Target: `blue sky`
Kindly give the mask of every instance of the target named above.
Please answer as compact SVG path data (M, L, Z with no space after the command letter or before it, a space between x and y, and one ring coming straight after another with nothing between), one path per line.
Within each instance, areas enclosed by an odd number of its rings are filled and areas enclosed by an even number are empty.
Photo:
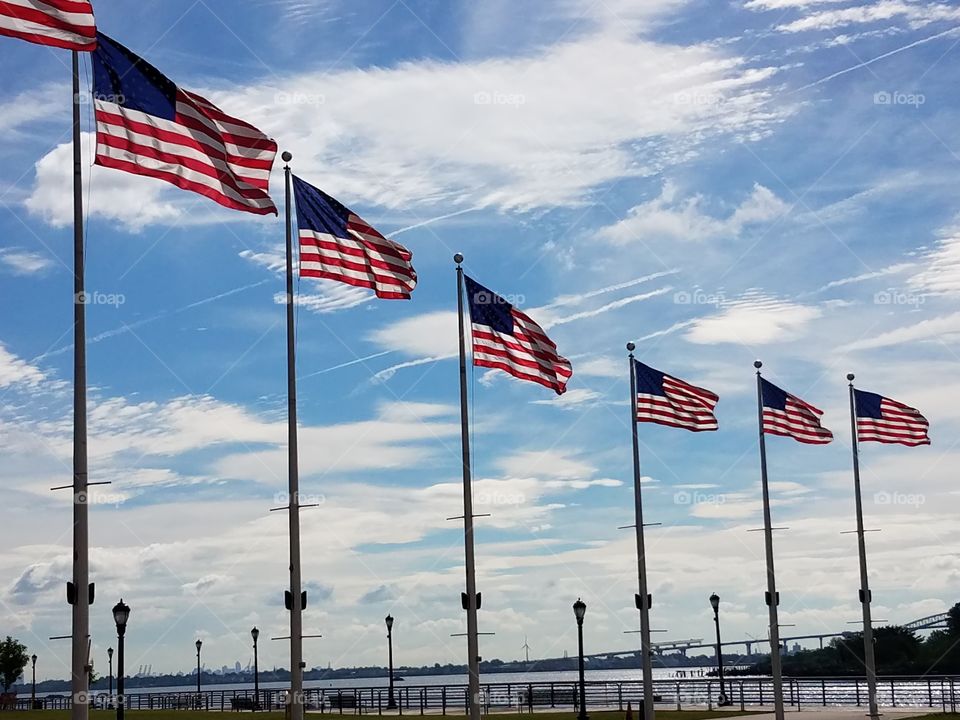
M99 1L98 25L179 82L261 128L294 154L293 169L411 248L420 279L412 301L374 301L367 291L307 280L297 285L302 489L321 504L303 515L304 579L311 593L305 627L325 636L307 646L308 666L383 663L383 615L395 615L399 663L462 662L462 542L452 517L460 512L453 252L464 252L468 274L508 296L547 328L575 369L565 397L495 372L471 372L476 504L483 513L477 547L484 657L520 657L525 634L536 657L574 650L571 604L579 595L588 603L589 649L629 648L637 622L632 535L632 503L625 342L633 339L644 362L720 393L720 432L704 436L642 425L642 452L648 537L654 625L672 637L710 637L709 593L720 593L728 637L764 636L763 563L760 511L753 359L763 358L768 378L824 409L838 441L818 449L774 437L769 443L775 524L791 528L775 537L782 620L801 634L845 629L859 614L853 512L845 376L921 409L932 422L933 447L862 449L868 539L876 617L899 623L952 606L960 589L955 486L960 274L956 69L960 9L934 0L667 0L584 2L152 2ZM121 594L132 607L128 662L162 671L188 669L198 635L211 667L249 658L249 627L284 635L285 521L268 509L285 501L285 392L280 220L235 213L156 181L95 167L87 182L87 286L99 299L88 308L91 480L105 481L92 509L93 643L99 665L112 638L109 608ZM70 631L62 584L69 574L70 500L47 489L70 480L71 205L67 54L8 40L2 42L0 216L0 471L7 491L2 529L2 626L38 652L40 677L67 677L68 647L45 640ZM284 665L284 647L267 644L264 664ZM282 202L279 163L271 187Z

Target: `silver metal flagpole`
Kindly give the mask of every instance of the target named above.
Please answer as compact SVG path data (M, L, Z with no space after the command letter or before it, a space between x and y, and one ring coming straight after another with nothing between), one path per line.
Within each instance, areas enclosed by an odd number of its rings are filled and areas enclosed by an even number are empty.
M859 463L858 438L856 415L854 380L856 375L848 373L850 405L855 499L861 587L859 594L862 609L863 623L864 656L868 690L869 716L873 718L879 717L877 698L875 658L870 604L872 599L869 587L865 543Z
M779 596L776 590L773 550L773 542L766 457L765 436L763 425L763 406L761 372L762 362L758 360L754 362L757 378L759 435L761 470L767 584L766 602L769 609L769 635L771 666L773 681L776 720L784 720L783 692L778 613Z
M303 720L304 709L303 701L302 620L300 547L300 516L298 465L295 340L292 249L291 172L289 163L292 159L292 153L284 152L281 157L285 164L286 280L287 362L288 386L288 494L290 595L290 657L291 691L290 696L291 720Z
M479 654L476 579L474 545L471 470L465 339L463 308L463 256L458 252L454 257L457 275L458 324L459 334L459 364L463 479L464 533L466 587L464 607L467 613L468 675L470 720L480 720L481 712L479 674Z
M648 590L646 567L641 486L642 479L639 453L638 426L636 414L637 395L634 354L635 344L630 341L626 346L629 354L630 376L630 401L634 479L635 519L639 585L639 593L636 597L636 605L640 612L643 689L643 720L654 720L651 647L651 633L649 615L651 596Z
M89 707L89 543L88 513L87 412L85 325L85 277L80 130L80 92L78 51L72 51L73 96L72 105L74 183L74 359L73 456L73 537L72 673L72 720L87 720Z

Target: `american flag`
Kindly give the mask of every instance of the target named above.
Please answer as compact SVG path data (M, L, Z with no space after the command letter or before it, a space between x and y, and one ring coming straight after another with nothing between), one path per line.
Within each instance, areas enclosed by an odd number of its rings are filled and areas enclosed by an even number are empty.
M91 3L85 0L0 0L0 34L21 39L38 44L80 51L93 51L97 45L96 27Z
M854 398L858 441L869 441L910 446L929 445L930 440L927 434L929 422L918 410L880 395L855 389Z
M417 281L417 275L411 263L412 253L403 246L386 238L361 218L336 200L315 187L294 176L293 183L300 243L300 277L324 278L374 290L377 297L387 299L409 299Z
M713 411L719 400L717 395L707 390L690 384L652 368L634 359L634 370L636 386L636 417L639 422L650 422L685 429L696 432L718 430L718 423Z
M764 433L790 437L800 442L810 444L826 444L832 441L833 433L821 425L820 419L822 411L761 378L762 414L762 425Z
M572 366L568 360L558 354L555 343L547 337L542 328L525 314L516 309L506 300L465 275L473 341L473 362L475 366L501 369L517 378L538 383L554 390L559 395L565 392L567 382L572 375Z
M276 143L251 125L228 115L200 96L181 89L150 64L107 36L98 33L98 47L93 54L94 102L97 131L96 164L167 181L183 189L201 194L228 208L259 214L278 213L268 191L269 176L277 149Z

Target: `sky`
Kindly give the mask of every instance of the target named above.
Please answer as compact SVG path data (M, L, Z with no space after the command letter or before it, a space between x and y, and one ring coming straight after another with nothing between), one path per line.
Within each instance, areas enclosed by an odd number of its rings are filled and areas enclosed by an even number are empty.
M586 651L626 650L637 643L636 560L633 503L626 341L635 341L641 361L720 394L718 432L695 434L644 423L639 431L646 534L655 640L712 637L711 592L719 593L725 639L766 637L762 524L753 360L763 359L765 377L822 409L837 440L821 448L770 437L768 447L778 586L785 634L840 633L860 618L850 439L846 373L855 372L859 386L917 407L931 420L931 447L864 445L861 466L874 618L897 624L942 611L960 600L958 461L960 310L960 100L960 5L939 0L356 0L170 0L136 3L96 0L97 25L175 80L263 130L293 154L293 170L411 249L420 281L410 301L378 301L366 290L306 278L296 284L301 503L304 584L308 591L306 666L386 664L385 614L392 613L397 664L465 663L462 536L459 420L454 252L464 253L466 273L510 299L547 329L575 370L565 396L482 368L468 373L477 513L477 564L482 657L521 658L526 636L534 659L576 652L575 599L587 602ZM208 668L251 660L249 628L259 625L262 639L288 634L286 518L286 443L283 219L233 212L164 183L92 166L91 105L84 103L90 481L111 483L91 491L92 653L99 672L115 639L110 609L121 596L131 607L126 666L189 672L199 637ZM72 241L69 54L5 38L0 44L0 481L5 489L0 536L0 633L16 636L38 655L38 679L69 677L69 642L47 640L71 632L64 590L71 563L71 497L56 487L71 483ZM261 665L286 667L286 642L260 642ZM279 159L270 186L278 207L284 198Z

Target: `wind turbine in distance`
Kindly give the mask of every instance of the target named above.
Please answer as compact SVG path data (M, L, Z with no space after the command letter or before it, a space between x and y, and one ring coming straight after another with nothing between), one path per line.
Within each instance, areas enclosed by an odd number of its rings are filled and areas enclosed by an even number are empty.
M529 655L530 647L527 641L527 637L525 635L525 641L523 646L522 647L525 651L526 662L529 663L530 659Z

